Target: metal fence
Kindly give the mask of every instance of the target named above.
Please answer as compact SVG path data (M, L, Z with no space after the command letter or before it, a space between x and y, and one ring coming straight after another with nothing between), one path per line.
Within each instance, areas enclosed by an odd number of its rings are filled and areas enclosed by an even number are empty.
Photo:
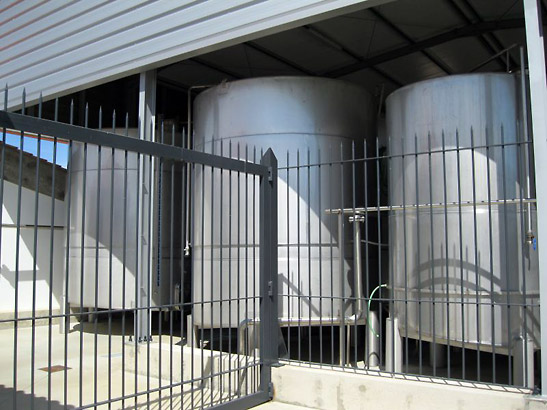
M99 109L94 130L87 127L92 114L85 107L80 126L74 125L74 105L59 108L59 101L50 103L52 120L42 119L42 102L33 116L25 115L24 95L21 113L0 112L2 135L0 176L2 296L0 339L11 353L0 357L0 406L7 408L92 408L104 406L173 408L250 407L271 397L271 367L280 357L285 363L360 371L370 374L403 374L533 388L539 382L539 285L532 141L503 130L455 130L406 138L384 138L318 151L276 153L283 165L278 167L273 153L220 142L213 155L182 148L185 134L160 124L154 142L129 136L128 118L108 120L112 133L103 130L107 121ZM126 123L121 135L116 134L116 123Z
M163 408L248 408L271 398L270 367L277 357L276 284L273 280L277 262L276 211L276 161L271 151L258 158L259 164L182 149L183 134L159 125L155 142L129 137L128 118L116 119L115 113L107 119L113 132L105 132L106 116L85 110L81 126L74 125L74 104L60 109L58 100L51 102L53 120L42 119L42 101L33 116L26 115L24 94L21 113L0 112L2 134L0 175L2 296L5 313L0 318L0 339L6 351L0 360L0 408L25 408ZM251 318L264 324L252 334L253 348L238 352L236 315L241 321ZM203 262L194 270L193 281L210 279L211 286L190 292L192 273L185 263L190 240L195 247L194 262ZM245 271L224 266L204 243L218 237L225 255L245 267ZM219 211L230 206L253 211L253 228L240 229L239 218ZM216 291L218 279L234 283L229 294ZM234 200L224 196L223 180L233 183ZM236 202L244 190L253 208ZM97 115L98 129L87 128L91 115ZM224 231L240 231L223 245ZM190 210L192 229L187 231L184 215ZM116 123L125 122L125 129L116 135ZM204 193L216 194L203 204ZM57 121L59 117L67 118L68 124Z
M279 167L280 189L279 237L280 320L287 349L284 359L290 363L336 367L373 374L380 372L443 378L533 388L538 385L539 370L535 365L540 347L539 310L539 281L537 251L532 142L499 128L491 130L447 130L441 134L379 139L351 147L351 153L336 161L322 162L323 152L285 153L287 166Z

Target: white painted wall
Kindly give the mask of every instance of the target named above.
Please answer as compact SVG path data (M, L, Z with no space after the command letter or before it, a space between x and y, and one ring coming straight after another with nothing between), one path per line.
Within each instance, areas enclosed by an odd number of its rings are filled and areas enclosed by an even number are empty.
M33 298L35 294L37 311L49 309L50 289L52 293L52 310L59 310L62 297L63 280L65 261L64 257L65 253L65 205L63 201L55 200L55 214L53 243L51 239L51 229L49 228L51 220L52 198L39 193L38 206L37 248L34 247L35 205L35 192L26 188L21 188L21 226L19 238L19 253L18 310L20 314L24 312L28 313L32 312ZM0 254L0 314L13 314L15 308L16 260L18 200L18 188L16 184L4 181ZM53 280L50 284L50 253L53 246ZM36 269L36 287L34 292L33 285L34 265Z

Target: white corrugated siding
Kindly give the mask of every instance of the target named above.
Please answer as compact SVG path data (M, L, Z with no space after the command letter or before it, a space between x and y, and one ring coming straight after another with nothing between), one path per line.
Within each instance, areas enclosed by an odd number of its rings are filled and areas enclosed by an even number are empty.
M13 107L20 105L22 89L26 89L28 102L36 101L41 91L45 98L60 95L200 54L254 38L357 9L388 2L393 0L165 0L90 0L72 1L14 0L0 4L0 82L9 84L8 106ZM3 90L0 97L4 100Z

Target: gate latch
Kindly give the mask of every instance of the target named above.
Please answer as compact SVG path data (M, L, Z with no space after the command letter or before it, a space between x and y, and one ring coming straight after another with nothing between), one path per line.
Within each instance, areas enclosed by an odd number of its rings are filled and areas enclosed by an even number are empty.
M274 282L270 281L268 283L268 296L273 296L273 283Z

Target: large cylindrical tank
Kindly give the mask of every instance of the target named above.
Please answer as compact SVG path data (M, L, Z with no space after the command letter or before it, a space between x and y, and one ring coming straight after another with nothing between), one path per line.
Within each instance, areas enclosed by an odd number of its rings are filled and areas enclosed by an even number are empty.
M217 154L228 156L231 148L231 156L258 162L262 153L271 147L278 160L278 250L279 294L279 318L290 318L338 320L341 315L351 314L352 304L348 299L341 305L343 296L349 298L352 294L351 227L345 226L344 256L341 255L336 215L326 215L325 210L352 206L352 189L351 166L340 164L340 159L351 159L353 143L361 147L365 137L372 135L374 112L369 94L363 88L342 81L302 77L275 77L244 80L222 84L201 93L194 102L195 149ZM246 304L245 297L259 296L258 287L258 220L259 191L257 179L220 172L196 167L194 188L193 265L193 296L195 325L205 327L237 327L243 320L258 317L259 299L251 299ZM328 165L286 169L287 165L296 166L299 157L299 164L333 163ZM235 301L221 305L217 301L229 297Z
M82 143L73 143L70 158L70 190L70 225L68 279L69 290L68 301L73 308L121 309L135 307L135 283L137 264L142 266L149 254L139 256L137 245L138 208L144 205L137 197L138 175L138 158L136 153L117 149L113 152L110 147L101 147L99 164L99 147L89 144L86 149ZM150 302L152 306L176 303L175 287L180 286L181 258L181 202L180 164L173 169L170 162L164 162L160 168L160 159L155 157L152 193L154 197L151 218L153 222L152 237L143 239L152 243L152 266L143 266L150 273ZM173 191L175 210L171 211L171 197ZM132 135L136 135L138 130L130 130ZM95 295L96 279L98 291ZM172 189L172 175L175 182ZM174 230L171 237L171 226Z
M526 244L526 207L511 201L526 195L525 144L519 148L515 143L522 140L521 106L518 76L492 73L453 76L420 82L397 90L386 99L390 161L390 204L396 207L405 205L404 209L394 210L390 216L390 283L395 301L395 315L399 317L401 335L416 339L502 352L514 343L514 339L526 333L538 342L539 332L538 309L522 306L539 302L537 254L533 246ZM449 204L463 202L461 207ZM510 204L499 203L508 199ZM465 204L476 202L475 206ZM535 224L535 210L532 219Z

